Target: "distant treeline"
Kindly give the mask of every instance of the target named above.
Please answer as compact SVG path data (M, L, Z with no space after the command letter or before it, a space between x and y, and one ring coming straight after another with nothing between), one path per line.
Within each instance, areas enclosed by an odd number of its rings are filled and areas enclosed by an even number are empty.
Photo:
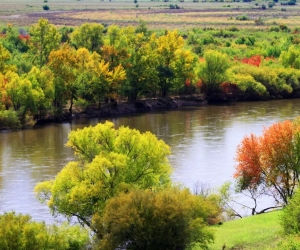
M207 28L203 29L195 28L185 32L167 30L155 31L149 30L143 21L136 27L105 26L101 24L87 23L75 28L69 27L57 28L45 19L41 19L29 29L8 25L2 29L0 40L0 128L19 128L32 119L40 119L50 115L59 118L64 114L66 107L71 117L74 105L83 109L91 105L99 107L105 102L126 101L133 102L140 98L153 98L180 95L204 94L209 101L248 100L261 100L273 98L297 97L300 89L300 42L299 29L292 30L284 24L275 25L267 29L250 30L240 29L234 26L223 29Z

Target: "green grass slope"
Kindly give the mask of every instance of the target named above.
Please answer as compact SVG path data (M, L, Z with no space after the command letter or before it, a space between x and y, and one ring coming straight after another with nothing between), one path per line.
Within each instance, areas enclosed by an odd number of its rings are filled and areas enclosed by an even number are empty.
M215 243L209 247L211 250L232 249L257 249L255 250L264 249L274 249L282 238L282 229L280 223L280 217L281 211L273 212L252 216L223 223L222 225L214 226L215 232Z

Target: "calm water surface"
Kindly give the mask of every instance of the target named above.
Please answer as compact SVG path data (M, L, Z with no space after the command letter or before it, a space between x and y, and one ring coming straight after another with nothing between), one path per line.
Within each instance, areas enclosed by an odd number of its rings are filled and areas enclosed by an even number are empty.
M150 131L171 146L172 152L169 160L174 168L172 176L174 181L179 182L192 189L197 181L208 184L213 187L217 187L226 181L231 181L235 164L234 160L236 148L245 135L254 133L258 135L262 133L264 126L268 126L275 122L292 119L300 115L300 99L263 102L234 103L229 105L186 108L170 111L164 111L110 119L118 127L123 125L138 129L143 132ZM54 178L66 163L74 158L72 150L64 146L67 141L68 133L72 130L96 124L105 120L92 119L94 120L76 120L71 123L48 125L39 129L0 133L0 213L13 210L17 212L30 214L34 219L39 221L54 222L50 214L48 208L37 201L33 192L33 188L38 182Z

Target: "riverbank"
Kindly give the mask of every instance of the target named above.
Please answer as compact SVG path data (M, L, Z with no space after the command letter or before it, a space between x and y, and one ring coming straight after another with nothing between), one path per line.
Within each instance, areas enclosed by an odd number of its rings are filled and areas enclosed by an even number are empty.
M152 111L161 110L175 109L180 107L189 106L202 106L208 104L207 100L201 95L193 95L195 96L190 96L170 97L150 99L138 100L134 102L112 102L103 104L102 107L90 106L83 110L75 108L71 116L67 110L61 117L50 116L44 119L40 119L36 122L36 126L43 124L54 122L66 122L74 119L87 118L99 118L114 117L126 115L130 114L150 112Z

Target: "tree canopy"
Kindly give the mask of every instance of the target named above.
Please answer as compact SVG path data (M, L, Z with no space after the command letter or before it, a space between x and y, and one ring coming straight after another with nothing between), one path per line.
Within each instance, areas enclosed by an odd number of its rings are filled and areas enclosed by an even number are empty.
M241 190L251 189L252 191L257 190L259 186L264 186L267 194L272 195L277 202L283 202L284 204L288 204L288 199L292 197L299 182L300 172L300 129L299 122L286 120L286 121L276 123L267 128L265 128L261 136L256 136L252 134L244 138L237 148L236 161L237 161L236 170L234 176L237 180L238 188Z
M127 192L131 190L138 189L155 188L169 185L171 169L167 157L170 153L170 149L162 140L158 140L151 132L141 133L137 130L126 127L115 128L112 122L105 123L71 132L67 146L73 148L78 160L70 162L64 167L54 180L42 182L35 187L35 191L39 199L47 202L53 214L61 214L67 217L76 217L80 223L87 225L93 230L96 231L92 224L92 219L95 213L101 214L106 203L110 198L121 192Z

